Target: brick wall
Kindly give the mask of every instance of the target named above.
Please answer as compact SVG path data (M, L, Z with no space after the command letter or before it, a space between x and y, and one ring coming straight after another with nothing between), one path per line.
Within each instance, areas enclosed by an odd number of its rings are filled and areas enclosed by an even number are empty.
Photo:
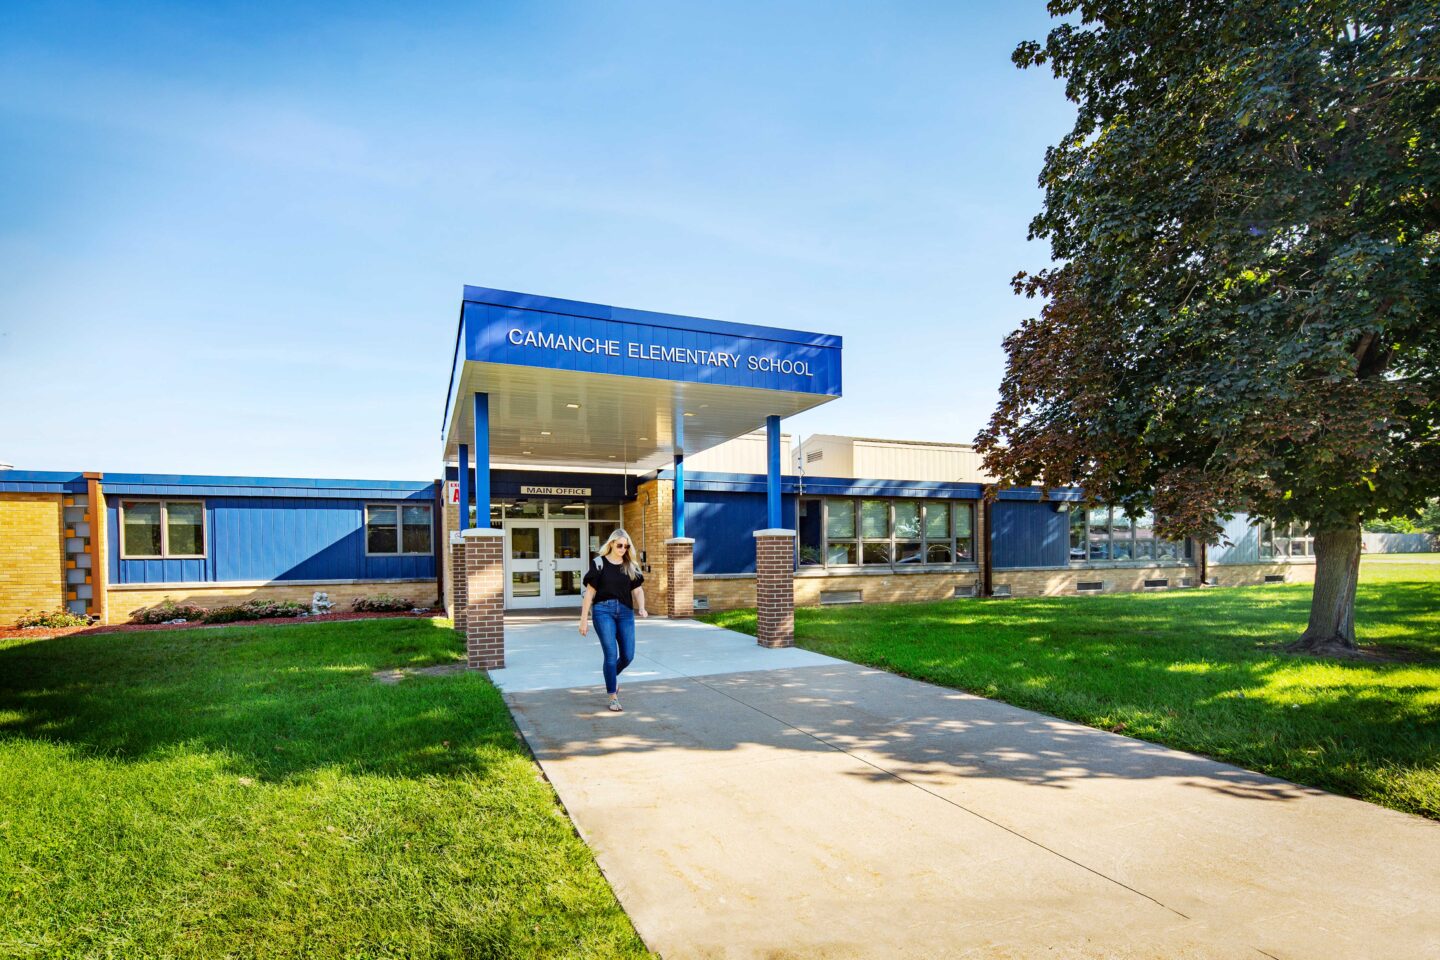
M1077 595L1077 582L1103 582L1105 593L1143 591L1145 579L1169 579L1171 588L1179 587L1180 578L1189 578L1194 582L1198 577L1198 567L1191 565L1179 566L1156 566L1132 568L1112 568L1033 570L1015 571L996 569L993 574L993 586L997 589L1003 585L1009 585L1012 597Z
M669 618L688 618L694 615L693 549L694 545L693 538L671 539L666 544L668 588L664 611Z
M327 592L337 612L348 612L350 601L356 597L386 594L408 598L421 607L435 606L438 602L434 579L403 582L364 582L352 584L323 584L303 585L273 584L251 587L239 587L222 583L172 588L154 588L148 585L139 590L111 584L108 590L109 623L124 623L137 608L153 605L168 597L178 602L193 603L208 607L236 604L252 599L293 600L309 604L315 591Z
M764 647L788 647L794 644L794 614L795 598L793 589L794 535L777 535L763 534L755 536L757 560L755 585L757 617L756 634L757 642Z
M956 586L968 588L978 584L979 574L975 572L925 574L818 575L801 573L793 578L794 601L797 606L815 606L821 604L821 592L861 590L865 603L921 602L953 598ZM702 576L695 582L694 595L707 597L709 610L723 610L756 606L756 586L754 576L739 577L707 578Z
M451 548L451 534L459 531L459 507L446 502L442 511L442 519L441 542L447 545L442 557L441 570L442 596L447 615L454 617L454 586L453 571L454 561Z
M505 540L501 531L486 528L470 531L463 539L464 614L462 620L467 650L467 666L471 669L499 669L505 666L503 553Z
M1241 586L1261 584L1266 576L1275 575L1284 576L1286 582L1313 583L1315 578L1315 564L1311 562L1271 562L1252 564L1211 564L1207 566L1207 576L1216 580L1216 586Z
M672 481L656 479L642 484L637 488L636 500L622 504L622 525L629 533L638 550L644 552L651 569L646 574L644 588L648 609L653 612L666 611L669 600L668 579L668 561L665 541L673 537Z
M11 625L28 609L36 612L65 607L64 568L65 558L62 496L57 493L0 493L0 625Z

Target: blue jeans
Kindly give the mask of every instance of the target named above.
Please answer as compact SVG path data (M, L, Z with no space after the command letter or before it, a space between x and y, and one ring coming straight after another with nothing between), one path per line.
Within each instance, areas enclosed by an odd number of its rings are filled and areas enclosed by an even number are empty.
M616 600L606 600L592 605L592 620L604 654L603 671L607 693L616 694L618 675L634 660L635 646L634 614L632 609Z

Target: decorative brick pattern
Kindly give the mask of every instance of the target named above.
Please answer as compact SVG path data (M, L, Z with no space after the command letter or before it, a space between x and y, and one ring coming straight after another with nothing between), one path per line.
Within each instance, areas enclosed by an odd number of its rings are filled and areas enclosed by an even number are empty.
M499 669L505 666L503 555L503 531L483 528L465 531L463 535L463 577L456 577L457 611L462 607L459 592L463 590L464 630L467 652L467 666L471 669Z
M666 553L668 580L665 611L669 618L691 618L694 614L693 569L693 558L694 540L689 538L673 538L666 541Z
M794 531L760 531L755 534L757 562L756 568L757 642L762 646L770 648L794 646Z
M65 550L62 496L57 493L16 493L0 493L0 626L11 626L26 610L41 611L65 607Z
M109 623L108 584L108 555L106 543L107 532L106 527L107 510L100 473L86 473L87 487L87 498L91 534L88 546L91 564L92 584L92 597L90 603L90 613L102 623Z

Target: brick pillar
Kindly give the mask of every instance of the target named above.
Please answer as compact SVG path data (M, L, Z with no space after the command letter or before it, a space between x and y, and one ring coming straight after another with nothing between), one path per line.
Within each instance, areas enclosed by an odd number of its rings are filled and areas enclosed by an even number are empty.
M467 650L467 666L471 669L499 669L504 667L505 657L504 640L503 531L485 527L462 531L463 566L457 569L462 572L455 577L457 621L463 608L463 629Z
M466 579L463 575L465 568L465 542L459 530L452 530L450 534L450 594L447 599L451 612L452 623L455 630L463 637L466 630Z
M794 561L795 531L783 529L766 529L755 532L757 561L756 568L757 642L762 646L770 648L789 647L794 645Z
M693 550L694 540L690 538L672 538L665 541L669 583L666 604L666 613L669 618L691 618L694 614L693 587Z

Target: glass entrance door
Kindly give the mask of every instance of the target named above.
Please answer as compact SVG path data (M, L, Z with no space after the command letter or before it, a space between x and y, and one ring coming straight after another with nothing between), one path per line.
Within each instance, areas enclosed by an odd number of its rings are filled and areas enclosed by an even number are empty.
M529 609L553 607L579 607L582 599L582 583L587 555L584 542L585 522L530 520L514 520L505 522L506 565L505 572L505 606L514 609Z

